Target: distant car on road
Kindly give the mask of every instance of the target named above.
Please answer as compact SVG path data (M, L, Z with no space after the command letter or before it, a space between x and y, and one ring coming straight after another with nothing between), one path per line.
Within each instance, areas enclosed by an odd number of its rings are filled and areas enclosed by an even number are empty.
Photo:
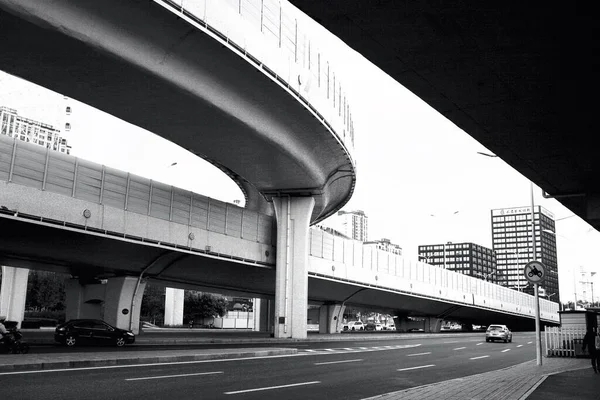
M494 341L498 340L502 340L506 343L508 342L512 342L512 333L509 328L505 325L498 325L494 324L489 326L486 331L486 342Z
M117 328L101 320L91 319L74 319L66 322L58 326L55 330L54 338L56 342L63 344L69 347L82 344L93 344L114 345L121 347L135 342L135 336L132 331Z
M343 330L346 331L355 331L364 330L365 326L362 321L351 321L343 325Z

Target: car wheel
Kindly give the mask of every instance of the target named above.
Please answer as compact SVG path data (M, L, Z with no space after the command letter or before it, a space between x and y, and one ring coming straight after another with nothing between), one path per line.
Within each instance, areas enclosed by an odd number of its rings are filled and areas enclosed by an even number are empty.
M66 346L71 347L75 346L77 341L75 336L71 335L69 335L65 338L65 342Z
M486 342L491 342L489 341L491 340L486 338Z
M119 347L123 347L125 344L125 339L122 337L120 337L116 339L116 346Z
M353 326L351 330L354 331L355 331L355 328Z
M504 341L504 343L507 343L508 342L508 338L505 338Z
M512 343L512 337L510 337L509 342L510 343Z

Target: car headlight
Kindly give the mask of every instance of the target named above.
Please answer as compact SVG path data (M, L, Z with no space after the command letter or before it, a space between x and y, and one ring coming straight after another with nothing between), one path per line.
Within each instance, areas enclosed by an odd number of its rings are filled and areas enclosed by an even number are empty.
M58 332L62 332L66 331L66 328L62 327L60 327L55 330Z

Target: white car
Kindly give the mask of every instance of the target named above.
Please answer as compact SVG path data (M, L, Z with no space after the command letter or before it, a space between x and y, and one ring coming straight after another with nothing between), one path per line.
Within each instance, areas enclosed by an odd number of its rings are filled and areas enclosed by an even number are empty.
M346 331L356 331L362 330L366 329L362 321L351 321L345 324L344 323L343 330Z

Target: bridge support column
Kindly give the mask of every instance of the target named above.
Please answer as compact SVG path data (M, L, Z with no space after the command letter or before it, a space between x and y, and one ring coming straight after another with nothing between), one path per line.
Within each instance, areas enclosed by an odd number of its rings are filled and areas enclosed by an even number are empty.
M119 328L126 329L131 329L136 335L139 334L139 321L141 302L146 284L144 280L139 281L137 277L125 276L127 277L117 277L108 279L104 308L104 320L108 323Z
M434 317L429 317L425 319L425 326L424 331L426 332L433 333L437 333L441 332L441 328L444 320L440 318Z
M72 278L66 282L65 288L66 296L66 320L83 318L98 319L103 319L103 307L105 296L106 284L99 283L81 284L78 278Z
M272 299L268 299L255 298L253 301L254 331L267 332L273 334L274 324L273 325L274 317L274 302Z
M165 304L164 325L168 325L172 326L179 325L183 325L184 301L184 289L179 289L171 288L167 287L165 293Z
M310 217L316 201L311 197L288 197L274 197L273 201L277 222L276 286L275 291L275 322L274 337L279 338L286 338L303 339L307 337L308 276L309 229Z
M343 316L346 306L339 303L333 304L325 304L320 307L319 320L319 333L324 334L338 333L341 331L343 324L341 320Z
M6 316L8 320L17 322L19 329L24 318L25 303L26 299L28 277L29 269L19 268L6 266L2 266L2 282L0 290L0 315Z

